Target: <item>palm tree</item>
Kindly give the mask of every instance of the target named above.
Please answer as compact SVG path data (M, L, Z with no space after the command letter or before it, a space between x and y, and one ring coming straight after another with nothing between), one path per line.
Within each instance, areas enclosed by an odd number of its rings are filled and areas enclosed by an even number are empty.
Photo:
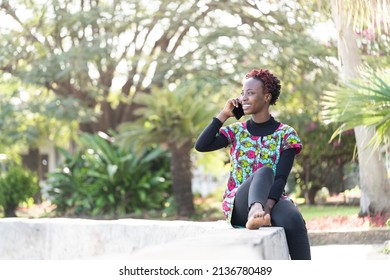
M122 124L119 129L120 134L117 140L122 147L133 147L137 152L156 144L160 144L169 150L171 155L171 162L172 184L178 216L189 217L194 214L194 209L192 189L192 175L191 152L196 138L210 120L212 115L213 109L210 99L205 96L205 88L194 82L181 85L173 91L166 89L155 89L149 94L139 95L135 100L140 106L135 113L139 118L135 121Z
M390 5L388 0L383 1L377 0L368 1L362 0L332 0L331 3L333 12L333 16L337 31L338 48L341 70L341 77L345 82L359 78L360 74L358 69L362 67L362 62L357 44L355 27L369 24L375 28L377 32L389 32L390 23L388 17ZM366 124L363 122L359 124L354 123L354 128L357 145L359 163L360 183L362 196L360 202L360 215L365 215L379 213L390 210L388 199L389 197L389 184L385 164L379 149L372 145L367 148L370 140L375 136L374 130L367 128ZM355 107L355 110L362 110L362 107Z

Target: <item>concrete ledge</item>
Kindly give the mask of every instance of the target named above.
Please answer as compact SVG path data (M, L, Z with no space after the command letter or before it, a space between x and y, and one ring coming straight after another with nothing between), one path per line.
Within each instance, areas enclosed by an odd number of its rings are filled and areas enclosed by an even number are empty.
M308 231L311 246L335 244L349 244L347 245L356 244L382 244L390 239L390 229L369 229L367 230L352 230L346 231L342 230L322 231Z
M228 258L233 259L289 259L284 230L276 227L264 228L254 231L249 231L245 229L233 229L225 221L211 222L167 221L144 220L134 219L106 220L73 219L59 218L35 219L12 218L2 218L0 222L0 259L17 260L40 260L93 259L222 259Z

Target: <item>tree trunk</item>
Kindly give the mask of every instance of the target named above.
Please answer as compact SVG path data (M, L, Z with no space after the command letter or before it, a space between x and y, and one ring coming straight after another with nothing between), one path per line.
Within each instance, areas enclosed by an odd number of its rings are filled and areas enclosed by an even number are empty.
M4 213L5 217L17 217L16 212L15 212L18 206L19 205L12 205L8 204L4 206Z
M22 160L23 162L23 166L27 167L27 168L35 173L38 177L39 181L43 179L42 163L40 161L40 153L38 148L31 148L31 146L28 150L28 154L24 156L23 156ZM34 202L34 203L38 204L42 203L42 195L41 188L39 188L38 192L33 196Z
M374 131L363 126L355 127L355 130L358 153L361 194L360 203L360 216L373 215L377 213L388 212L390 213L390 204L389 206L390 191L384 159L380 151L378 150L373 151L371 147L367 147L369 141L374 135Z
M172 176L173 192L175 199L176 204L178 208L177 211L179 216L187 217L191 217L194 213L194 209L192 189L192 170L190 154L192 146L191 141L188 141L181 146L179 148L176 143L171 143L169 147L171 154L171 168Z
M116 108L112 108L108 102L104 101L100 104L101 108L101 114L94 120L88 122L80 123L79 128L81 132L90 133L96 133L100 131L105 133L109 133L111 129L115 131L119 128L117 127L124 122L133 121L137 119L137 117L133 112L141 106L133 102L134 103L129 104L121 102Z
M312 186L309 190L307 195L308 203L306 204L311 205L316 205L317 203L315 197L316 199L316 195L319 189L320 188Z
M389 183L387 177L387 173L381 152L372 148L367 146L368 143L374 134L374 131L362 126L354 128L357 145L359 168L361 196L360 203L360 215L365 216L365 215L390 211L389 200ZM341 64L341 71L343 80L356 78L359 76L358 67L362 64L358 47L355 33L351 22L347 23L347 11L340 10L336 0L332 0L333 16L337 31L338 49L339 57Z

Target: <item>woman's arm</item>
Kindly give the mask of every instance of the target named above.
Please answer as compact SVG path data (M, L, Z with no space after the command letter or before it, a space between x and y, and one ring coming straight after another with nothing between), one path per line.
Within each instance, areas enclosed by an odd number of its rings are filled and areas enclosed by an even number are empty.
M228 144L228 140L223 134L219 133L219 130L222 126L222 122L217 118L213 118L212 122L209 124L201 134L197 140L195 144L195 149L200 152L205 152L217 150L224 147L227 147Z
M232 110L234 107L238 107L239 102L239 98L228 99L223 109L212 121L201 134L197 140L195 144L195 149L200 152L205 152L217 150L224 147L228 147L228 140L223 134L219 133L219 130L227 119L234 116Z
M269 213L274 205L280 198L284 190L286 183L294 162L296 152L294 148L290 149L282 151L281 157L277 166L274 183L270 191L267 202L266 208L266 212Z

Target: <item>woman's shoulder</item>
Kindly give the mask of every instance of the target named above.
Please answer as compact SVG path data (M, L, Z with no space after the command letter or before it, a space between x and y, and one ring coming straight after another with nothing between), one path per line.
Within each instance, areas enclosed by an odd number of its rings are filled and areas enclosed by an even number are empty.
M277 130L282 131L288 133L292 133L292 132L296 133L296 130L291 126L287 124L281 122Z
M235 141L234 139L236 139L246 131L246 123L244 122L235 122L221 128L220 131L228 140L230 144L231 143Z

